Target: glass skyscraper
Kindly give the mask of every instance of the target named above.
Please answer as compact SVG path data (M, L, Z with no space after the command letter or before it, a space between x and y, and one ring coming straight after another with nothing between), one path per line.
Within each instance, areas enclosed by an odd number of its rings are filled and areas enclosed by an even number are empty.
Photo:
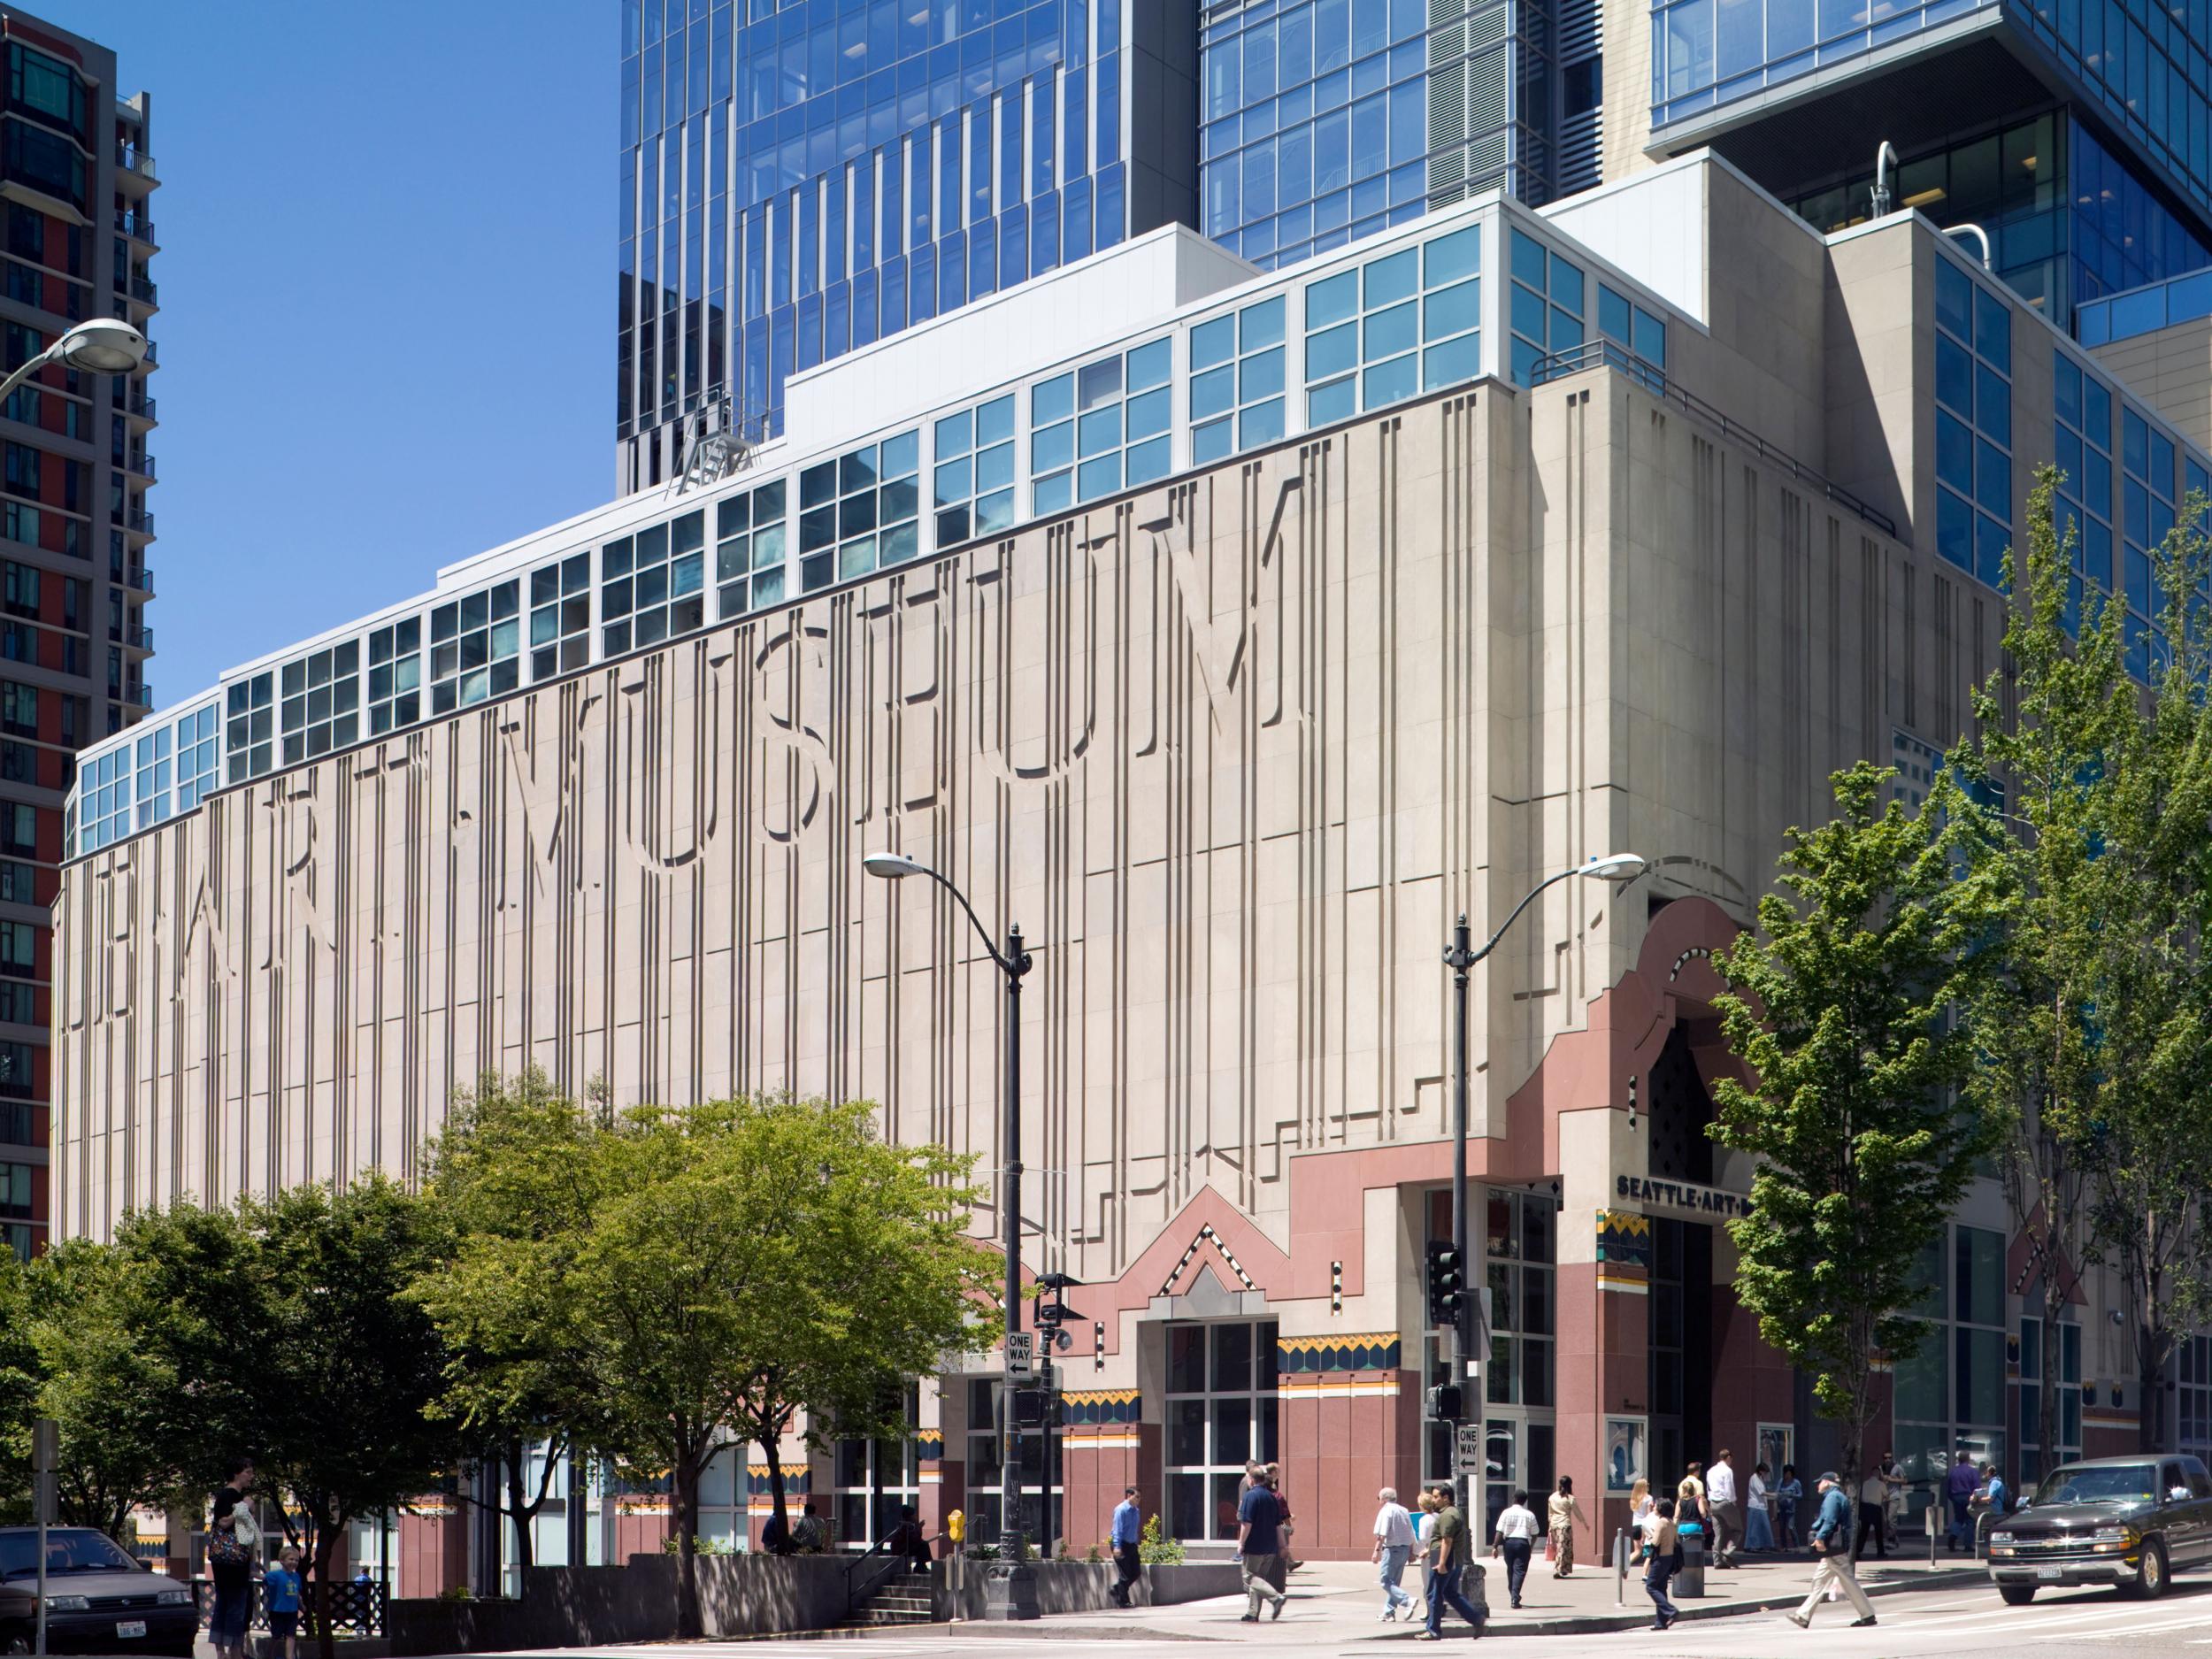
M1263 268L1291 263L1496 187L1535 205L1598 182L1603 19L1597 0L1261 0L1210 8L1202 31L1202 229Z
M617 424L621 489L649 488L678 464L685 421L705 409L753 438L780 431L784 384L791 374L1171 220L1196 220L1196 15L1188 4L1087 0L622 0Z
M1877 145L1889 140L1903 158L1891 205L1916 207L1942 224L1976 223L1991 237L1992 267L2063 325L2078 303L2212 265L2211 0L1655 0L1651 15L1651 148L1668 152L1711 142L1829 230L1869 216Z
M706 430L775 434L789 376L1169 222L1187 224L1264 270L1290 265L1494 188L1537 206L1607 180L1606 174L1710 143L1825 231L1870 217L1877 145L1897 150L1890 202L1986 234L1992 269L2064 326L2078 303L2212 266L2212 0L618 0L622 15L617 423L621 490L664 482ZM1614 88L1649 86L1647 107L1604 108L1607 47L1619 56Z

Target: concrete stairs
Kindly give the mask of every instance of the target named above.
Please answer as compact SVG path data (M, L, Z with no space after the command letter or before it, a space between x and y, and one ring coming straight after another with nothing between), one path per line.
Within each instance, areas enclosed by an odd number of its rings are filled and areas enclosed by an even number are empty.
M887 1577L868 1601L841 1623L839 1629L856 1630L928 1624L933 1621L932 1579L928 1573L908 1571Z

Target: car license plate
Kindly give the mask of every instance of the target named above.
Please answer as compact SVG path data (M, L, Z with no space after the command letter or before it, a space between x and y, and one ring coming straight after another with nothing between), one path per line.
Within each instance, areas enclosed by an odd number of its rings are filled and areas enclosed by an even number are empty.
M119 1621L116 1627L116 1633L119 1639L142 1638L146 1635L147 1628L145 1622L142 1620Z
M2056 1565L2038 1566L2036 1576L2040 1580L2060 1580L2063 1575L2063 1569Z

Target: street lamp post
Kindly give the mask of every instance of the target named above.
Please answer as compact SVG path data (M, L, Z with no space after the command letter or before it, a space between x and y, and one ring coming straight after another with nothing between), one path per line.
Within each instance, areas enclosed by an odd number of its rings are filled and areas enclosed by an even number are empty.
M1532 888L1480 949L1471 949L1471 933L1464 913L1456 918L1452 942L1442 956L1452 971L1454 996L1452 1133L1454 1153L1451 1186L1452 1237L1462 1287L1453 1305L1453 1347L1456 1361L1455 1382L1461 1404L1461 1416L1454 1421L1455 1488L1462 1516L1471 1516L1471 1486L1468 1470L1457 1449L1459 1424L1480 1418L1479 1404L1468 1399L1471 1384L1479 1376L1475 1363L1479 1343L1486 1347L1487 1333L1478 1329L1479 1291L1471 1278L1471 1233L1466 1171L1469 1136L1469 987L1471 968L1492 953L1516 920L1543 891L1560 881L1580 877L1624 885L1645 872L1647 861L1634 853L1615 853L1549 876Z
M1010 1357L1020 1329L1020 1251L1022 1158L1020 1127L1021 983L1033 964L1018 925L1009 925L1003 949L997 948L962 891L945 875L903 854L879 853L863 858L864 871L887 880L922 875L943 887L964 911L1003 979L1005 993L1004 1076L1002 1110L1004 1154L1000 1188L1003 1233L1005 1350ZM1016 1414L1012 1378L1002 1382L1001 1407L1001 1499L1000 1560L992 1565L987 1618L1030 1619L1039 1617L1033 1570L1022 1559L1023 1535L1020 1525L1022 1439ZM1043 1504L1049 1510L1049 1472L1048 1469Z
M96 318L81 322L62 334L49 346L0 380L0 403L35 373L58 363L88 373L111 374L128 373L141 365L147 349L147 341L138 330L120 319Z

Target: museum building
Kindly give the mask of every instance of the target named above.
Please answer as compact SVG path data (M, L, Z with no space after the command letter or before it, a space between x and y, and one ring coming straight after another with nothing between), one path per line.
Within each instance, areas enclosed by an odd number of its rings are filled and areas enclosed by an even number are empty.
M791 378L785 429L717 477L687 477L444 568L427 593L257 658L84 757L56 914L54 1224L60 1236L109 1237L127 1211L383 1169L411 1177L455 1089L526 1065L628 1104L782 1088L879 1102L885 1134L977 1155L979 1239L999 1233L1001 987L966 919L934 884L872 880L863 856L895 849L945 872L991 926L1018 922L1036 956L1024 1005L1025 1272L1071 1274L1063 1431L1033 1466L1070 1548L1100 1540L1125 1481L1193 1546L1222 1544L1247 1458L1280 1461L1303 1555L1363 1557L1376 1489L1445 1475L1453 1448L1423 1394L1443 1374L1420 1283L1426 1242L1448 1233L1450 929L1463 910L1482 939L1539 880L1615 850L1649 861L1636 883L1555 885L1472 976L1472 1228L1493 1328L1480 1377L1486 1504L1569 1473L1609 1540L1630 1481L1721 1450L1816 1470L1831 1448L1806 1388L1734 1300L1730 1240L1749 1171L1703 1133L1723 1071L1711 957L1748 924L1789 826L1824 818L1832 770L1870 756L1916 801L2000 657L1999 563L2041 463L2063 466L2082 580L2147 613L2147 551L2207 473L2206 433L2176 426L1910 209L1827 234L1703 151L1535 211L1496 192L1271 273L1171 225ZM1993 1182L1972 1190L1930 1262L1932 1341L1896 1374L1886 1437L1921 1479L1962 1446L2024 1472L2059 1454L2131 1447L2139 1402L2113 1286L2085 1275L2054 1378L2039 1377L2029 1264ZM856 1540L902 1502L996 1530L995 1352L915 1386L904 1445L785 1450L789 1479ZM709 1532L757 1540L767 1473L736 1447L710 1482ZM652 1493L592 1494L589 1555L611 1560L669 1524ZM403 1520L403 1594L457 1571L458 1518ZM2171 1418L2201 1454L2212 1377L2198 1339ZM2062 1391L2062 1446L2032 1447L2040 1386Z

